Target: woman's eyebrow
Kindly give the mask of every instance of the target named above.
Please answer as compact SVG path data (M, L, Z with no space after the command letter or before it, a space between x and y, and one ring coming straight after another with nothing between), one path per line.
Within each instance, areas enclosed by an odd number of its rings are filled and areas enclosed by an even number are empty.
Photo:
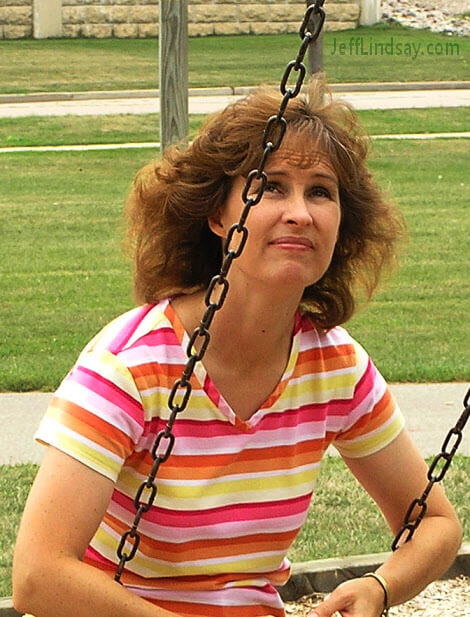
M312 172L311 178L323 178L330 181L336 185L340 184L336 176L323 172ZM267 173L268 178L272 176L280 176L284 177L290 175L290 173L284 170L279 170L273 169L275 170L266 170L266 175Z

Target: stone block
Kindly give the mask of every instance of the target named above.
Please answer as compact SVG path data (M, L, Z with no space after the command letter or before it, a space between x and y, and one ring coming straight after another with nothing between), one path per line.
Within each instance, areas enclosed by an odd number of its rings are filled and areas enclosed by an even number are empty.
M334 22L330 21L329 23L325 22L324 31L334 31L354 29L358 26L356 21L338 21Z
M354 3L348 3L346 4L334 4L330 6L328 11L326 23L327 21L334 22L349 21L349 22L359 19L360 9L358 5Z
M251 25L251 32L254 34L277 34L286 33L288 30L285 22L252 22ZM297 31L298 29L298 23L297 25Z
M151 38L159 36L159 23L154 23L150 24L148 23L138 24L138 38Z
M214 30L214 35L232 35L245 34L249 33L249 24L238 23L234 22L217 22L213 24Z
M127 24L128 18L128 10L129 10L127 6L114 6L110 8L110 14L111 16L110 21L115 24Z
M219 22L228 23L232 22L236 13L234 13L233 7L231 7L216 5L205 4L203 5L194 6L188 5L188 21L195 23L204 23L208 22L213 23Z
M92 24L98 24L105 23L113 21L112 20L111 12L108 7L102 6L97 5L88 7L86 13L87 17L86 19L87 23Z
M113 26L110 24L86 24L81 27L80 32L80 36L84 38L111 38L113 34Z
M32 26L32 6L21 6L15 7L12 6L8 7L0 7L0 23L10 26Z
M81 29L79 25L71 24L65 24L67 25L63 25L62 32L62 36L65 38L78 38L80 35L80 31Z
M97 3L97 0L62 0L62 3L63 7L66 6L85 6L93 5ZM99 0L102 4L103 4L103 0Z
M32 36L32 29L33 31L32 25L16 25L12 26L8 25L4 25L4 39L17 39L28 38Z
M214 34L214 25L209 23L205 24L197 23L188 23L188 33L190 37L203 36L209 36Z
M136 38L138 34L138 29L137 24L115 24L113 28L113 35L118 38Z
M62 12L62 19L63 25L68 24L85 24L87 21L87 15L86 8L82 7L75 6L71 6L67 7L63 7Z
M1 2L1 6L4 7L13 6L17 7L22 6L27 6L31 7L32 5L32 0L2 0Z
M268 22L282 22L298 20L300 22L305 12L305 5L301 4L288 6L278 3L274 4L258 3L248 3L240 5L237 11L240 21L261 22L265 21Z
M159 7L150 5L145 6L135 6L129 7L128 11L128 19L129 23L158 23L159 19Z

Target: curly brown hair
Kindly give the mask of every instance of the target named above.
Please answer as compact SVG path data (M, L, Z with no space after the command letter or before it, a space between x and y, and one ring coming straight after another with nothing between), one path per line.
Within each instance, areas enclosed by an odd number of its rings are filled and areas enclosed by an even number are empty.
M165 151L163 158L144 167L137 175L127 203L129 234L134 262L134 289L137 302L155 302L165 297L206 288L212 277L218 273L222 259L221 239L209 229L207 218L223 206L235 177L245 176L259 165L262 154L262 137L267 118L278 113L281 95L273 89L264 87L210 116L203 124L197 136L189 146L174 146ZM353 315L360 289L364 290L369 300L377 285L383 269L395 262L397 240L404 235L404 225L398 210L383 196L366 165L369 145L353 109L344 101L333 99L323 77L315 77L305 88L303 93L290 101L284 114L287 124L287 135L303 137L298 141L300 149L319 151L327 155L338 177L341 211L340 233L329 269L319 281L305 289L299 309L311 316L317 327L328 329L345 322Z

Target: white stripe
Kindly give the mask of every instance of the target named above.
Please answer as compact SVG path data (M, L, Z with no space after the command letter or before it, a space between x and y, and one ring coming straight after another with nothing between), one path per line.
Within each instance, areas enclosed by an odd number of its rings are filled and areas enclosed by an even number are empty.
M94 144L72 145L40 146L26 146L6 147L0 148L0 153L7 153L36 152L57 152L80 151L99 151L108 150L131 149L149 149L151 148L160 149L160 142L133 142L131 143L109 144Z
M267 592L261 589L252 588L255 580L260 588L270 583L269 579L264 577L259 578L249 578L250 587L244 587L232 586L222 589L212 589L197 591L189 590L153 589L130 586L126 586L126 588L143 597L155 600L162 600L183 602L187 602L195 604L208 604L216 606L235 606L267 604L273 607L282 608L282 603L279 599L278 594L273 591Z

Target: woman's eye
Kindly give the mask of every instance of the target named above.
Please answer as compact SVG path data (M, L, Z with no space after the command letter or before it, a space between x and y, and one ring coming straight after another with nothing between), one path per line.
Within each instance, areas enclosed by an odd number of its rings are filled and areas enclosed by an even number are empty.
M317 186L312 189L312 194L316 197L322 197L326 198L331 199L331 194L329 190L327 188L319 186Z
M265 190L265 192L271 193L275 192L278 188L278 186L276 183L272 182L268 182L266 185Z

